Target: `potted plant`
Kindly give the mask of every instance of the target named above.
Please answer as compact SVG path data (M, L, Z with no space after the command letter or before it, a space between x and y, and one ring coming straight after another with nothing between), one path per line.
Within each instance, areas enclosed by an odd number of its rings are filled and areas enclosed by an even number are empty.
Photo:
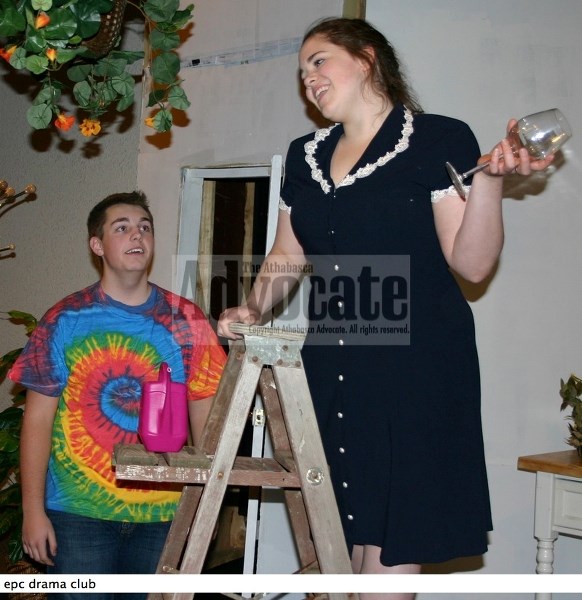
M561 410L565 410L567 407L571 407L572 411L566 418L571 421L568 425L570 435L566 442L575 448L581 458L582 456L582 380L572 373L566 382L560 380L560 395L562 399Z
M69 130L77 119L61 108L61 95L67 87L72 93L72 101L85 116L78 127L84 136L97 135L101 130L100 116L110 111L123 112L135 103L134 90L136 80L143 77L148 86L148 105L154 112L144 121L158 131L168 131L173 124L172 109L185 110L190 104L179 79L180 61L176 51L181 43L181 34L192 17L193 4L180 11L180 0L0 0L0 54L13 68L27 72L38 81L39 88L27 113L28 123L35 129L45 129L53 125L60 130ZM135 6L145 20L146 51L118 51L127 3ZM130 66L143 59L142 70L136 75Z
M7 538L8 542L8 564L16 564L23 560L23 553L21 536L22 522L22 507L19 471L20 432L22 423L24 397L26 392L22 389L17 389L11 399L11 405L0 412L0 537ZM31 334L37 323L36 319L28 313L17 311L9 311L7 316L13 323L25 325L27 335ZM0 356L0 384L5 380L8 372L23 349L18 348Z

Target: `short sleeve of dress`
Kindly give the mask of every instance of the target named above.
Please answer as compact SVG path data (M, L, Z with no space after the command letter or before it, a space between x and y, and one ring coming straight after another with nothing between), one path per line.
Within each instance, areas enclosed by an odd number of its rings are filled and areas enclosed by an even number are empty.
M280 209L290 213L297 195L301 193L301 187L302 171L305 172L306 167L304 146L310 136L306 136L295 140L290 144L286 158L284 176L279 205Z
M479 146L474 134L467 124L459 120L449 118L437 117L442 120L435 129L440 130L438 137L431 146L433 154L430 185L432 202L436 202L448 194L457 194L444 164L449 161L460 174L475 166L480 155ZM466 190L470 190L471 180L470 178L465 181Z

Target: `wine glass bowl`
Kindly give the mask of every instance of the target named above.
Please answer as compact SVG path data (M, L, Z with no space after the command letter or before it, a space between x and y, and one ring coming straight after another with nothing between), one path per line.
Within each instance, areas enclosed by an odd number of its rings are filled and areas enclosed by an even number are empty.
M513 151L517 155L520 148L526 148L530 156L535 159L542 159L556 152L572 135L571 127L559 109L554 108L525 116L518 120L506 135ZM484 169L489 165L488 161L478 165L464 173L458 173L454 166L448 161L445 165L452 182L460 196L464 198L465 194L463 182L468 177Z

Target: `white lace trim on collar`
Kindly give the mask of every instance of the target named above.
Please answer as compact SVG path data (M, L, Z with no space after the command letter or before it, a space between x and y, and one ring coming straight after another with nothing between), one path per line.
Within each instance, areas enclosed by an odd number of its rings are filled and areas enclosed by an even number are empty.
M374 163L369 163L358 169L356 173L352 175L348 174L337 186L337 188L353 184L358 178L362 178L367 176L374 172L379 166L383 166L391 160L398 154L406 150L409 146L409 140L410 136L413 132L413 116L409 109L405 108L404 113L405 118L402 129L401 136L394 149L382 156ZM304 147L306 155L305 160L311 168L311 173L312 179L320 183L322 189L327 195L331 190L331 186L325 178L314 157L318 144L327 137L337 125L330 126L332 127L316 130L314 140L306 143Z

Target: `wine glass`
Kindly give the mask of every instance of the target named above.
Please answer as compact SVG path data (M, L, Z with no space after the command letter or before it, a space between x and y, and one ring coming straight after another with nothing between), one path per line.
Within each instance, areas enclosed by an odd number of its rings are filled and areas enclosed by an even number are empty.
M571 128L566 119L559 109L554 108L522 117L510 130L506 136L515 155L522 146L527 149L531 157L535 159L541 159L556 152L572 135ZM458 194L464 199L465 193L462 183L466 178L484 169L489 165L490 161L486 161L460 175L450 162L446 162L445 166Z

